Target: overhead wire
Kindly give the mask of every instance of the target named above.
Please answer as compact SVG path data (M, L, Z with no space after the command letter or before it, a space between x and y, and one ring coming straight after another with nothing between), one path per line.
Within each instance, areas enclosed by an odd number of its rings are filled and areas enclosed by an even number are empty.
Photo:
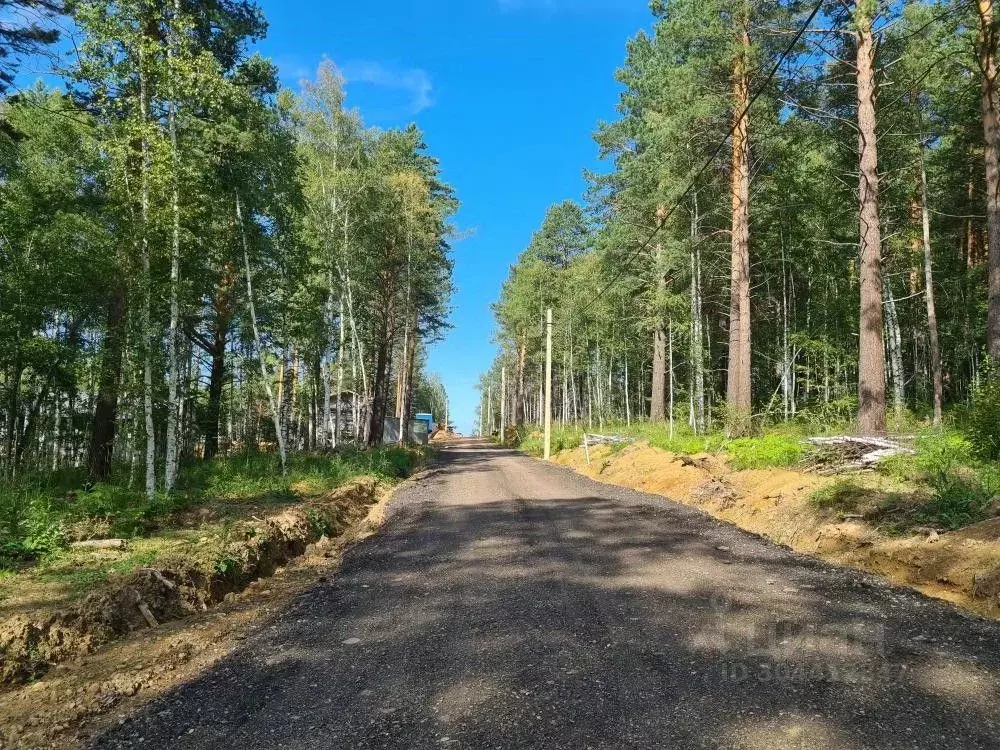
M624 277L629 263L663 230L669 219L691 192L705 172L709 169L745 118L754 104L774 78L783 63L795 48L820 12L824 4L824 0L820 0L790 42L784 49L764 79L751 95L745 107L733 121L727 133L719 142L706 160L690 179L685 188L659 220L656 227L645 240L638 245L626 258L621 269L604 288L583 307L580 313L584 313L598 301Z

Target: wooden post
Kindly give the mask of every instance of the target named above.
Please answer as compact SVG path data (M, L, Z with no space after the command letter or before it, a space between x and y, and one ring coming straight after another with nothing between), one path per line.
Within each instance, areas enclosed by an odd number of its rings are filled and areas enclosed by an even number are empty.
M548 308L546 316L546 348L544 418L544 457L546 461L550 459L551 447L552 389L552 309Z

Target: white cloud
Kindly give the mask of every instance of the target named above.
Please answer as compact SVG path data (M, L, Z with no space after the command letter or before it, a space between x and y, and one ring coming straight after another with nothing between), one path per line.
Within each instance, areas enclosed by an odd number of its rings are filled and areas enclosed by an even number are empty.
M645 9L647 0L495 0L501 12L528 11L565 12L573 12L616 11L629 9L632 5Z
M432 83L427 72L419 68L401 69L370 61L356 61L347 63L340 69L348 85L352 83L362 83L405 92L410 97L409 110L411 115L424 111L434 104Z
M294 56L279 56L272 61L278 66L280 77L290 84L296 84L304 80L312 77L315 73L315 69L306 64L300 59Z

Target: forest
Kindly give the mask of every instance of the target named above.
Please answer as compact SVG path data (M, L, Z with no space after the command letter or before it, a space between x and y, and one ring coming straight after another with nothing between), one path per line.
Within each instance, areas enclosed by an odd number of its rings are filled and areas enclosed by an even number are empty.
M277 65L252 50L268 29L262 11L250 0L76 0L0 0L0 483L3 556L19 555L49 487L87 489L111 485L140 493L148 503L183 488L185 467L235 455L273 454L275 471L284 473L294 453L381 444L385 417L444 411L444 387L426 369L426 347L447 329L452 286L451 217L459 205L417 127L377 131L345 104L345 79L329 60L296 93L280 86ZM43 61L48 83L26 84L28 59Z
M651 28L628 41L624 65L616 73L622 91L615 120L598 124L594 137L606 169L588 173L587 195L553 205L511 270L494 307L500 353L481 381L481 430L487 434L542 425L545 310L553 310L553 407L556 424L589 428L651 422L674 434L741 437L790 426L815 434L834 430L871 435L946 427L960 430L984 460L1000 458L1000 163L1000 94L997 77L998 23L991 0L800 2L792 0L653 0Z

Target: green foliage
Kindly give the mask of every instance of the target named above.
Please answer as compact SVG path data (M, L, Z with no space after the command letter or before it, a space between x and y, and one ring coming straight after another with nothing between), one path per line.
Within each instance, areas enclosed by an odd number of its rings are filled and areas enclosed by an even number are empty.
M0 486L0 569L25 561L33 560L58 550L64 544L59 518L51 500L42 494L32 491L22 491Z
M368 467L371 474L383 478L393 480L407 477L411 472L416 462L417 451L410 449L395 447L382 447L374 450L367 454L369 462Z
M984 520L994 490L1000 489L1000 485L994 485L993 490L977 476L966 476L954 473L938 477L933 484L934 493L932 499L920 509L919 519L927 523L944 526L949 529L955 529Z
M730 464L736 469L760 469L791 466L801 461L805 451L801 438L782 434L770 434L759 437L743 438L728 441L723 448L730 457Z
M802 459L805 450L800 435L793 433L776 432L760 437L729 440L721 432L705 435L695 435L687 426L676 428L672 438L668 426L641 422L630 426L621 424L607 425L602 432L633 437L646 441L652 446L675 454L690 455L706 452L725 452L729 457L731 465L737 470L792 466ZM583 443L584 430L580 428L555 426L553 430L552 449L554 453L562 450L579 448ZM519 448L533 455L541 455L544 449L542 432L534 431L520 441ZM615 453L627 447L626 442L614 446L611 450Z
M949 430L925 430L916 439L914 443L915 455L901 454L882 461L880 465L880 471L903 481L921 481L933 483L939 481L963 467L972 463L971 444L959 433Z
M578 448L583 444L583 430L576 428L553 425L551 449L553 453ZM525 435L519 442L518 446L521 450L535 456L541 456L544 452L544 434L538 430Z
M1000 491L1000 470L995 466L983 464L976 460L973 444L963 435L951 430L930 430L919 435L915 442L916 454L896 456L883 462L879 470L901 481L912 482L929 489L931 498L918 509L917 517L921 522L953 529L983 520L992 500Z
M1000 364L989 363L984 368L980 385L973 394L973 402L967 417L966 432L973 446L973 450L979 458L989 461L1000 461Z
M317 536L323 536L332 534L334 528L328 517L317 509L311 508L306 510L306 515L311 531Z
M409 475L421 459L422 450L384 447L370 451L347 449L329 456L298 454L291 455L288 475L282 477L279 459L274 454L257 454L191 463L182 473L179 491L171 495L160 494L150 503L141 490L110 484L98 484L86 489L67 490L65 481L55 477L39 478L29 491L18 485L0 484L0 570L58 553L72 537L66 538L70 529L102 529L98 536L128 538L145 537L167 524L171 515L208 503L244 503L266 500L271 503L290 502L298 498L300 488L314 494L328 491L358 476L372 475L387 481L394 481Z

